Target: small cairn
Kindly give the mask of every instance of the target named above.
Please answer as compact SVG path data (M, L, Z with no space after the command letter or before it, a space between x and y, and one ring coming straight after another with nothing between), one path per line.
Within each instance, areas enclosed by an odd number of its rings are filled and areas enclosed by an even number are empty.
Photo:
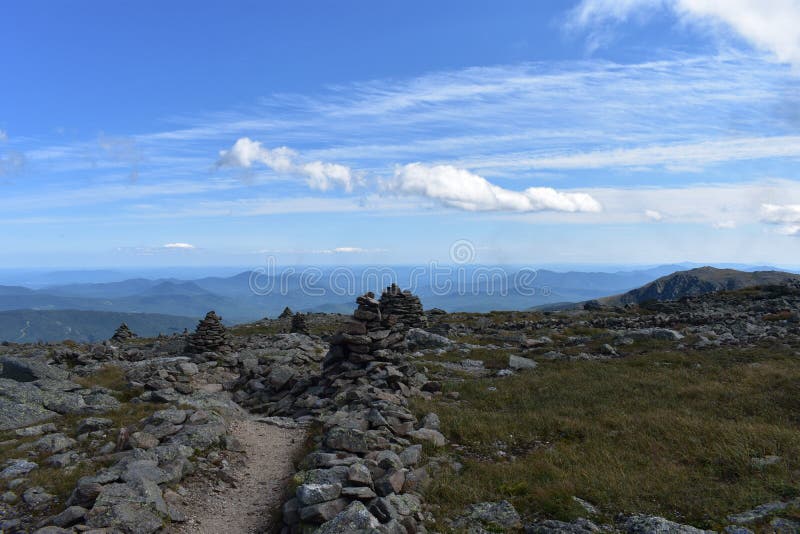
M214 311L210 311L199 324L195 332L188 337L186 351L190 353L200 354L206 352L215 352L226 353L231 351L229 340L226 328L221 324L221 319Z
M112 342L123 342L138 336L135 333L131 331L127 324L124 321L116 330L111 339Z
M296 333L308 335L309 333L307 322L307 315L299 312L293 315L291 321L291 333Z
M290 308L290 307L286 306L278 318L283 319L293 317L293 312Z

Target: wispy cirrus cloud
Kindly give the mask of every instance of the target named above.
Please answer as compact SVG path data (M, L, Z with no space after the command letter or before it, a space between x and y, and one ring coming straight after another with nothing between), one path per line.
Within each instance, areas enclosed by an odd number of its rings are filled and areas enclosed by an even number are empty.
M430 164L450 164L504 179L525 178L529 169L613 168L656 165L677 175L684 170L676 161L701 168L746 158L795 157L796 118L785 112L787 93L794 83L790 71L758 57L741 55L697 56L667 54L661 60L623 65L602 60L493 66L441 72L404 80L377 80L332 87L318 93L274 96L246 111L225 112L175 119L183 124L177 129L129 136L136 151L135 170L142 182L182 174L205 174L216 162L215 153L227 145L226 166L259 162L244 145L230 147L234 139L259 139L262 157L288 178L289 170L315 188L356 187L354 176L346 171L355 167L365 172L386 173L397 163L420 161ZM131 170L131 158L120 158L120 150L98 151L96 140L83 143L38 146L24 152L34 168L54 176L61 172ZM281 165L280 150L287 145L295 151L282 156L291 160L291 166Z
M800 25L800 3L796 0L584 0L571 11L567 26L573 29L578 28L589 29L589 49L595 49L610 41L613 26L633 20L642 20L658 11L667 10L675 14L682 22L719 32L725 32L736 35L757 49L772 54L776 60L800 67L800 34L797 29Z
M681 143L666 145L658 145L583 152L573 151L559 155L532 157L519 154L512 154L466 163L479 167L528 169L569 170L660 166L669 170L676 169L682 172L688 169L696 170L703 167L720 163L771 158L800 158L800 136L783 136L751 137L725 139L724 141L704 141L693 143Z
M800 157L800 143L795 122L780 112L795 81L791 69L754 55L691 56L666 53L658 60L623 64L603 60L505 65L440 72L405 80L376 80L333 87L314 93L267 97L264 104L244 111L229 111L175 119L175 129L132 135L138 158L138 180L132 184L128 175L130 161L97 148L98 139L25 148L27 176L47 184L48 194L14 191L0 200L7 216L18 220L45 206L64 208L95 205L102 211L112 202L118 216L141 220L212 217L250 217L297 213L311 214L348 213L408 215L465 211L472 217L517 217L525 220L579 223L641 223L647 208L668 215L667 222L712 224L732 220L739 226L760 221L759 202L778 201L757 186L732 188L724 180L756 185L765 177L753 162L766 161L774 174L790 176L791 160ZM394 182L390 198L380 198L376 180ZM264 170L243 181L234 169ZM778 193L795 190L788 180L778 185ZM309 196L308 188L328 195ZM417 161L421 168L406 167Z

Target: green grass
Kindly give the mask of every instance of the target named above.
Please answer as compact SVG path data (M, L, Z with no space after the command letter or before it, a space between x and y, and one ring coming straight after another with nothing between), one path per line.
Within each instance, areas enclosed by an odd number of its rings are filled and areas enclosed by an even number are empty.
M445 435L465 448L462 474L447 473L435 479L427 498L452 516L472 502L509 498L526 517L574 518L582 512L571 499L575 495L596 504L610 520L618 512L649 512L704 527L723 525L725 516L771 500L796 496L800 475L800 360L786 349L767 348L709 351L691 354L655 352L646 355L600 362L543 362L537 370L504 379L473 380L447 386L460 392L462 402L417 402L415 409L421 414L430 410L439 413ZM762 469L751 466L751 458L772 454L781 456L781 463ZM511 460L491 460L498 448L497 441L503 441Z
M282 322L274 321L269 323L251 324L238 325L230 328L230 332L234 335L238 336L265 335L275 335L281 333L285 333L289 331L289 322Z

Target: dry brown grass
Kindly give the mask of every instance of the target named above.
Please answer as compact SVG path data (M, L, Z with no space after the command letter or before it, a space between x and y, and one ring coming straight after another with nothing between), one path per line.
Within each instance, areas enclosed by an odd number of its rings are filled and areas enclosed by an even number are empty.
M73 381L83 386L88 388L97 386L106 388L117 391L121 391L129 387L126 379L124 370L118 366L109 364L104 366L97 371L87 376L74 378Z

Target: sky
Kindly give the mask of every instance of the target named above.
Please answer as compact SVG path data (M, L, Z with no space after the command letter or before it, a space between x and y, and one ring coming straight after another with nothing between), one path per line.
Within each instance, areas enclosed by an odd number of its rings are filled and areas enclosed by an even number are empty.
M358 1L71 1L14 0L0 3L0 260L4 268L259 265L271 257L281 264L403 264L456 261L461 246L471 261L486 264L635 264L732 262L797 266L800 259L800 0L596 0L384 2Z

